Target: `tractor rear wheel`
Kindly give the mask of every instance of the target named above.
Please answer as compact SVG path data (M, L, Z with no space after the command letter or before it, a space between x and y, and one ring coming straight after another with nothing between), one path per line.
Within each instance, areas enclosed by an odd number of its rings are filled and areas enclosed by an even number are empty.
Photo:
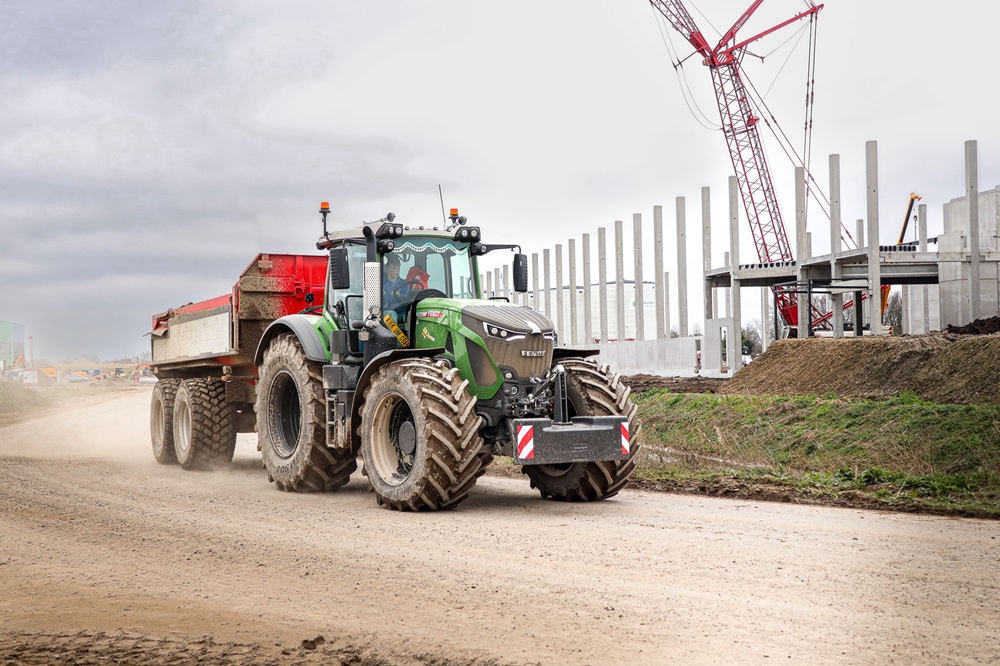
M327 410L322 381L322 364L308 359L300 343L293 333L277 335L265 352L259 375L256 405L259 446L269 478L280 491L319 492L336 490L346 484L357 467L357 450L333 449L326 446Z
M175 394L172 420L174 448L178 462L184 470L207 470L226 466L232 461L236 442L235 407L227 403L225 386L221 381L206 379L188 379L181 382Z
M630 398L630 388L623 383L618 374L612 374L606 365L599 368L593 361L575 358L560 361L566 371L567 394L570 405L571 416L610 416L621 415L627 417L631 443L629 458L621 460L574 463L558 465L523 465L522 472L530 478L531 487L539 490L542 497L562 501L584 501L605 499L614 496L624 487L635 466L634 456L638 449L638 437L640 426L636 417L637 407Z
M161 464L177 464L177 455L174 447L173 430L173 415L175 396L180 384L178 379L162 379L155 384L152 391L150 414L150 427L152 448L155 460Z
M421 358L390 363L378 370L366 392L359 430L364 469L379 504L398 510L435 510L452 508L464 500L493 457L479 434L481 419L475 411L476 399L468 391L468 381L460 379L458 370L445 363Z

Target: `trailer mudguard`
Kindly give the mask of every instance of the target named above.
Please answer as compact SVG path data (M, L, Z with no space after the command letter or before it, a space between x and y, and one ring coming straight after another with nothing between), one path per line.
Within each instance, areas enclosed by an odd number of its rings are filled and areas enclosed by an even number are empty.
M293 314L282 317L272 322L264 332L258 345L254 358L254 364L259 367L263 360L263 355L271 340L280 333L290 332L296 335L308 359L324 363L328 362L327 349L314 325L316 318L298 314Z

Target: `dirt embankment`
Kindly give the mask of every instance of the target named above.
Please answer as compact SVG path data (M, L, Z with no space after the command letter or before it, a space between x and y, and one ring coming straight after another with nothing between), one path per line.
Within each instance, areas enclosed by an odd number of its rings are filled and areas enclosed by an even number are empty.
M925 400L938 403L968 404L1000 401L1000 334L980 335L961 335L950 333L934 333L920 336L785 340L774 344L754 362L741 369L719 392L782 395L824 395L831 392L841 397L884 399L910 390Z

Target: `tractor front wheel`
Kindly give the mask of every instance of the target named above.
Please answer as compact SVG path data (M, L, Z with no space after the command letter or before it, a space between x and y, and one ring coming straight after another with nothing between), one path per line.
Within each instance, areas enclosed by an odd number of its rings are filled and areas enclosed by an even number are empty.
M481 419L475 412L476 400L468 391L468 382L459 377L458 370L443 362L436 363L426 359L412 359L390 363L378 370L366 392L359 430L364 469L379 503L398 510L434 510L451 508L464 500L492 458L479 433Z
M611 373L607 366L599 367L592 361L579 358L561 360L566 372L567 396L569 400L571 416L627 416L631 445L629 458L621 460L574 463L558 465L523 465L522 472L530 478L531 487L538 490L543 498L565 501L582 501L606 499L615 495L624 487L635 466L634 456L639 447L638 438L640 426L636 417L637 407L630 398L631 389L622 382L619 375Z

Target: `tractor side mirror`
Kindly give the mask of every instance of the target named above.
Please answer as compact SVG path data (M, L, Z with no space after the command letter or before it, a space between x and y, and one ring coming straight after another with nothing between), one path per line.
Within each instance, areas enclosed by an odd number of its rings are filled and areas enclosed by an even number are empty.
M520 293L524 293L528 291L528 278L527 255L518 253L514 255L513 268L513 284L515 292Z
M330 275L330 288L334 290L345 290L351 288L351 279L348 261L348 252L346 247L339 247L331 250L330 255L329 269Z

